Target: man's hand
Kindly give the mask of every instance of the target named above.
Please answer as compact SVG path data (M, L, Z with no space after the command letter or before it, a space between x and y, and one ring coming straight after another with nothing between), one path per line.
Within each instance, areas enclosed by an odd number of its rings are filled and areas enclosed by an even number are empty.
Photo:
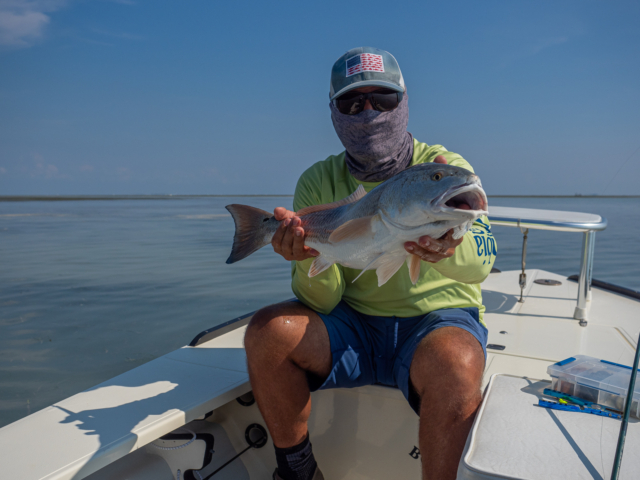
M419 237L418 243L414 242L406 242L404 246L407 252L411 253L419 257L426 262L435 263L443 259L453 256L456 247L462 243L464 237L457 239L453 239L453 230L449 230L444 236L439 239L434 239L428 236Z
M294 212L278 206L274 211L274 215L276 220L280 221L284 220L274 235L271 242L275 252L279 254L289 261L295 260L300 261L317 256L319 252L304 245L304 238L305 234L304 230L301 226L301 220Z

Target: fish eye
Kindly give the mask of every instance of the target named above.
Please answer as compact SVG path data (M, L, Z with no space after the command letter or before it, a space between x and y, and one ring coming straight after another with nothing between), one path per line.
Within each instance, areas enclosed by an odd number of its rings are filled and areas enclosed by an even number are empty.
M443 178L443 174L440 172L433 174L431 178L434 181L439 181Z

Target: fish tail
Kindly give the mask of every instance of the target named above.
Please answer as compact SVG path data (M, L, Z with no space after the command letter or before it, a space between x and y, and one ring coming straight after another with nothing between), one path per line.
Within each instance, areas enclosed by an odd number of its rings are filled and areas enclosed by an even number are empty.
M232 264L250 255L270 242L280 222L275 219L272 214L263 210L250 206L235 204L224 207L231 213L235 223L235 232L231 254L226 261L227 264Z

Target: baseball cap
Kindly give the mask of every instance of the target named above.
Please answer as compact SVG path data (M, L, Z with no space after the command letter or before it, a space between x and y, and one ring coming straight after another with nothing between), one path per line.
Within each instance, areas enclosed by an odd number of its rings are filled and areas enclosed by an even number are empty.
M331 100L353 89L368 86L377 86L391 89L400 92L404 92L405 88L403 77L396 59L389 52L371 47L360 47L349 50L334 63L331 74L330 95Z

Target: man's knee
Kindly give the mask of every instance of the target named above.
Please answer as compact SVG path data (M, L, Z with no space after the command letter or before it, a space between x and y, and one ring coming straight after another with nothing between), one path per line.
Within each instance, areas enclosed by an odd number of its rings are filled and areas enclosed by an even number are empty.
M255 313L245 333L245 348L250 369L254 371L275 368L288 359L301 369L326 378L331 368L331 358L330 342L326 328L318 315L307 307L297 302L292 302L272 305L264 308Z
M283 354L298 344L308 322L308 318L303 307L293 303L284 303L267 306L261 309L254 314L246 330L244 342L248 358L266 350L272 352L277 351Z
M250 338L256 334L258 334L268 328L270 323L276 318L282 315L283 309L280 304L275 304L264 307L254 313L248 325L245 335L245 339Z
M481 345L473 335L462 329L454 327L444 327L433 332L423 339L415 352L411 367L411 379L417 393L422 397L429 394L439 395L476 396L479 391L484 367L484 355Z
M245 333L244 344L248 354L254 350L258 346L273 339L286 335L286 330L281 327L283 323L283 316L284 310L280 304L276 304L265 307L257 311L252 317Z

